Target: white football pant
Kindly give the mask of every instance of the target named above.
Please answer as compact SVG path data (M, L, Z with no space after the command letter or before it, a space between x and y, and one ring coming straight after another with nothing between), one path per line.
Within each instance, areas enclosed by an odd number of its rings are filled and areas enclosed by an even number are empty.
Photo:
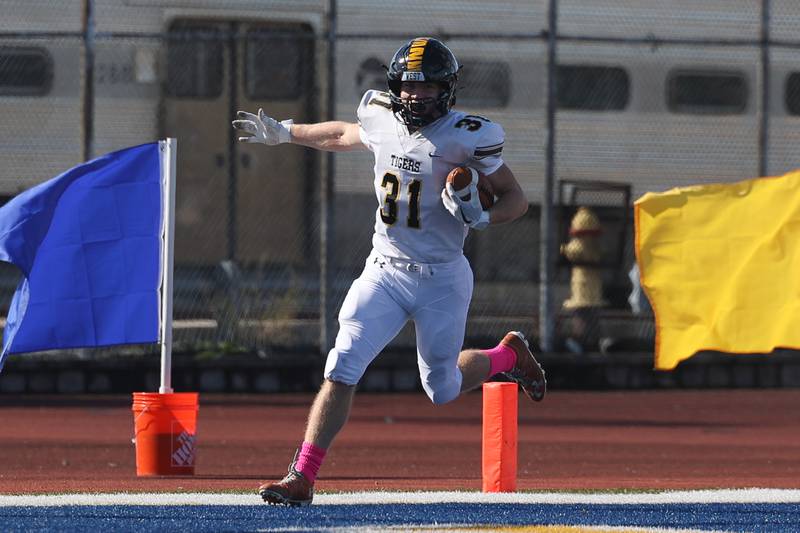
M453 400L459 396L463 376L457 366L458 355L463 344L467 314L473 291L473 273L467 260L463 255L453 262L437 264L423 264L384 257L373 249L360 276L352 283L339 314L340 327L335 344L328 354L324 378L350 385L357 384L369 364L400 331L409 319L414 320L416 335L418 365L423 388L434 404L441 404Z

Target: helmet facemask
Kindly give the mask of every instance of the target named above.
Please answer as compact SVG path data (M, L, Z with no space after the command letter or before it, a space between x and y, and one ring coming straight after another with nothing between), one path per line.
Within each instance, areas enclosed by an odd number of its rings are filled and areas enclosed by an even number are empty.
M437 97L406 99L400 97L400 88L402 81L389 81L392 110L399 121L408 127L419 128L426 126L442 116L448 113L454 102L454 96L451 84L439 83L441 89Z

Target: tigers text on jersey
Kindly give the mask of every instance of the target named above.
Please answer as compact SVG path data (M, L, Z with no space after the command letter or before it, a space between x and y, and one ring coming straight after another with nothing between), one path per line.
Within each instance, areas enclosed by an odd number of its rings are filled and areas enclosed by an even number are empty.
M449 213L442 203L440 194L445 185L446 176L456 166L469 166L484 174L494 173L503 163L501 156L504 139L503 127L482 117L452 110L447 114L412 134L393 115L388 93L370 90L363 97L357 111L362 141L375 155L374 184L378 203L373 240L373 247L383 255L425 263L446 263L454 260L463 254L463 247L468 227Z

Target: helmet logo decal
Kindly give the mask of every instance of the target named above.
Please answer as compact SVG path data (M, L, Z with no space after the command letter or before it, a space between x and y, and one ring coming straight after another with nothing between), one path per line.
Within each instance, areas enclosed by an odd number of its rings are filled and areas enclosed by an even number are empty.
M428 38L420 38L413 41L408 51L407 70L410 71L422 71L422 62L425 49L428 42Z
M420 72L414 72L404 71L401 80L404 81L425 81L424 73Z

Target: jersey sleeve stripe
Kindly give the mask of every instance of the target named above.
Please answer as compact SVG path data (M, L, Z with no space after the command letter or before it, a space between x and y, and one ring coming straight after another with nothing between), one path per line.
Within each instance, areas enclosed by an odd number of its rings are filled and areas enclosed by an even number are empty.
M503 146L501 145L496 148L488 149L476 149L474 153L474 157L484 157L492 155L497 155L502 152Z

